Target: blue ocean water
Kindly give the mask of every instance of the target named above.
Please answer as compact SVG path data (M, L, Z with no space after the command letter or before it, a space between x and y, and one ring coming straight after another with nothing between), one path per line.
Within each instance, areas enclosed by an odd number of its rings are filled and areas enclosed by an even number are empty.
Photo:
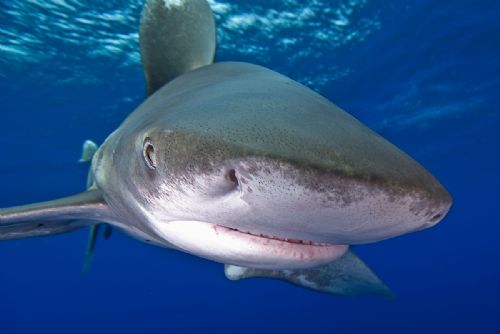
M110 240L100 240L91 270L85 277L81 273L87 234L86 229L65 235L0 242L0 333L151 333L234 332L238 333L299 332L351 333L364 332L403 333L499 333L500 291L499 203L500 171L500 1L372 1L368 0L258 1L210 1L217 19L219 43L217 61L240 60L264 65L312 87L417 159L447 187L454 199L454 206L445 220L432 229L370 245L359 246L355 249L398 296L394 301L375 297L340 298L309 291L280 282L262 279L232 282L224 278L222 265L177 252L149 246L115 232ZM85 187L87 167L77 163L83 141L90 138L100 143L143 100L145 88L138 53L137 30L142 1L24 0L0 0L0 208L77 193Z

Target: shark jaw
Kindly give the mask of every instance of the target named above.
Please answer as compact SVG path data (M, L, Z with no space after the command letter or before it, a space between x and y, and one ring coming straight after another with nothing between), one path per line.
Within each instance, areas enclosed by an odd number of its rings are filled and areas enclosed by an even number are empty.
M343 255L348 249L348 245L336 245L297 239L291 239L249 232L200 221L185 220L181 221L162 222L154 225L156 232L169 243L173 245L180 250L205 258L222 263L264 269L290 269L314 267L332 262Z

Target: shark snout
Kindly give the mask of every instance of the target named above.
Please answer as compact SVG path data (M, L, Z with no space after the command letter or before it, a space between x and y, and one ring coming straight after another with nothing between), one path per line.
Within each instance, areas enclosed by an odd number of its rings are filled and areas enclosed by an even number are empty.
M415 212L424 212L426 219L425 223L415 229L417 231L425 229L434 226L443 220L449 211L453 203L451 195L439 181L435 180L428 183L426 188L421 190L425 205L423 209L415 205L414 208Z
M231 219L229 225L246 230L292 238L337 244L356 244L373 242L424 229L435 225L445 217L452 204L451 196L443 186L423 168L405 172L398 178L384 178L377 175L368 176L349 175L331 170L300 166L280 161L259 159L234 162L226 171L226 181L234 186L246 208L244 216L234 215L237 222Z

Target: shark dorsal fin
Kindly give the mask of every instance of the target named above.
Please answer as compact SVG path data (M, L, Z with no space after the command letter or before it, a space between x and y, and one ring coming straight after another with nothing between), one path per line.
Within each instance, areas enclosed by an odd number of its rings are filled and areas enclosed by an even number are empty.
M142 62L147 85L147 95L150 95L167 83L182 74L213 62L216 48L216 32L214 19L209 4L204 0L148 0L142 12L140 28L140 49Z

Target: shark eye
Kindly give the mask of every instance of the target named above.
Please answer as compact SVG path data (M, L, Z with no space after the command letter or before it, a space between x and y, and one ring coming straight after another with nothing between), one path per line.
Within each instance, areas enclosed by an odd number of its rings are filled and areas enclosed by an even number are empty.
M152 170L156 169L157 165L157 164L154 145L152 143L150 138L146 137L144 141L143 148L143 157L146 164L148 168Z

